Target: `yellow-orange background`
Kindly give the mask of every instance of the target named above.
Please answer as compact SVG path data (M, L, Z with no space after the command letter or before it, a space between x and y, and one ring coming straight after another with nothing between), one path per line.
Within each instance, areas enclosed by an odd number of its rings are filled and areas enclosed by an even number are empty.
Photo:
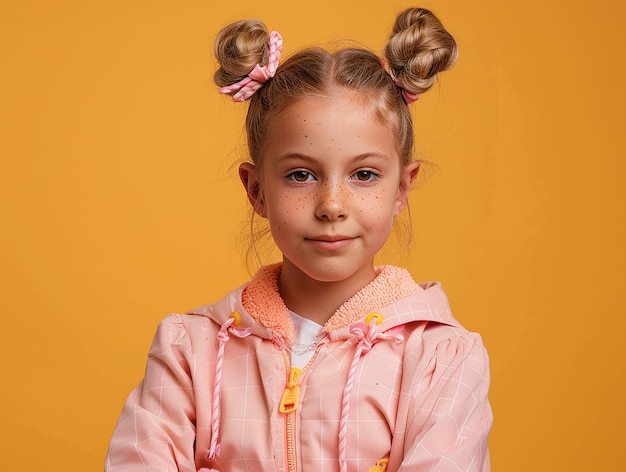
M231 167L241 156L244 109L219 96L212 84L212 40L219 27L236 18L258 16L284 35L286 54L307 45L350 37L380 51L395 13L410 2L321 0L301 5L290 0L221 2L199 1L22 1L0 5L0 212L1 309L0 350L2 361L0 467L4 470L101 471L107 443L124 399L140 378L155 324L167 314L213 301L248 278L237 242L247 219L246 201ZM625 378L626 186L625 120L623 2L603 0L590 4L572 1L431 1L423 4L439 14L460 43L460 61L415 107L419 154L438 165L411 196L415 241L410 253L399 257L419 280L438 279L444 282L457 317L468 327L482 333L492 358L492 402L496 418L490 447L495 471L624 470Z

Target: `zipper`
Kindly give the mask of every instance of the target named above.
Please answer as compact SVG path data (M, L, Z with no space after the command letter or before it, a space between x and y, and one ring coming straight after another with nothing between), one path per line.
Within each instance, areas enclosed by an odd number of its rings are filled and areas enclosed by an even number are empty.
M300 387L299 383L302 371L296 367L292 367L290 371L289 379L281 400L279 411L285 415L285 421L287 468L288 472L297 472L296 440L296 411L299 405Z
M284 358L286 368L290 369L286 387L283 393L279 407L279 411L285 415L285 449L287 469L288 472L297 472L296 439L296 433L295 429L296 425L296 411L299 401L300 386L298 382L301 374L300 369L290 367L290 357L285 353Z
M287 472L297 472L296 428L296 411L299 405L300 390L300 386L306 372L319 353L320 346L318 345L312 357L302 370L291 366L289 354L285 354L285 365L289 370L289 375L285 389L279 407L279 411L285 415L285 448L287 467Z
M287 414L285 418L286 430L285 428L286 438L286 449L287 467L287 471L292 472L297 472L297 462L295 440L295 410L294 412Z

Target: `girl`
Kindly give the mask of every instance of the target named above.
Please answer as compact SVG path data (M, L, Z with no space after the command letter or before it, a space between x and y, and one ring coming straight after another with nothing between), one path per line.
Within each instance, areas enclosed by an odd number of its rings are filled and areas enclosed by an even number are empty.
M413 133L409 105L432 85L438 73L450 67L456 59L456 43L431 11L413 8L399 14L382 59L365 49L347 48L332 53L315 47L296 54L277 68L283 39L257 21L239 21L218 34L215 49L220 66L214 81L236 101L249 100L246 128L251 162L240 165L239 173L255 214L268 221L271 234L283 257L281 263L261 268L250 282L215 303L182 315L172 315L161 323L149 354L144 381L130 394L111 441L105 468L110 471L243 471L490 471L487 442L492 420L487 394L489 380L488 359L480 337L463 329L452 316L439 283L416 284L406 270L391 266L374 266L374 257L388 239L394 218L402 212L420 164L412 159Z

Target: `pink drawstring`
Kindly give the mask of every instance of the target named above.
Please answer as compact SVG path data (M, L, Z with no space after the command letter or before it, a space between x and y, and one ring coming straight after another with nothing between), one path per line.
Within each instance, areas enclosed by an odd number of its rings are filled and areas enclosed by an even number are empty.
M350 331L358 340L342 396L341 411L338 440L339 444L339 458L340 472L346 472L347 468L346 457L347 433L347 423L350 407L350 395L353 388L356 375L356 369L361 356L369 352L375 343L383 339L394 339L399 342L403 340L403 335L386 334L378 331L376 325L382 323L382 316L376 314L377 316L369 315L366 321L371 318L368 324L364 322L358 322L352 325Z
M249 98L271 78L275 75L282 49L283 40L280 34L273 30L270 35L268 64L264 67L257 64L247 76L235 84L220 88L219 92L223 94L228 94L236 92L232 97L233 101L242 102Z
M211 416L211 441L208 456L208 460L213 460L217 454L219 456L220 449L218 441L220 425L221 405L221 399L220 394L222 379L222 373L224 361L224 354L225 344L230 339L229 332L234 335L240 338L247 337L250 333L249 327L243 330L235 328L231 325L239 323L239 312L233 312L229 318L222 324L217 336L219 343L218 351L216 361L216 367Z

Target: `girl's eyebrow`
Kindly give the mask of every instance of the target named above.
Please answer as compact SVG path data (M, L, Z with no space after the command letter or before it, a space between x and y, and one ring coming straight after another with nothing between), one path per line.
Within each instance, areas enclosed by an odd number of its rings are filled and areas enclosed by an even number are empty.
M314 157L303 154L297 153L288 153L277 158L279 162L284 162L290 160L300 160L315 163L319 161ZM389 161L390 157L386 154L374 152L368 152L370 153L365 153L354 156L348 159L352 162L356 162L370 158L379 159L385 161Z
M317 160L313 158L313 157L302 154L296 153L288 153L279 157L278 160L279 162L283 162L291 160L302 160L311 162L315 162Z

